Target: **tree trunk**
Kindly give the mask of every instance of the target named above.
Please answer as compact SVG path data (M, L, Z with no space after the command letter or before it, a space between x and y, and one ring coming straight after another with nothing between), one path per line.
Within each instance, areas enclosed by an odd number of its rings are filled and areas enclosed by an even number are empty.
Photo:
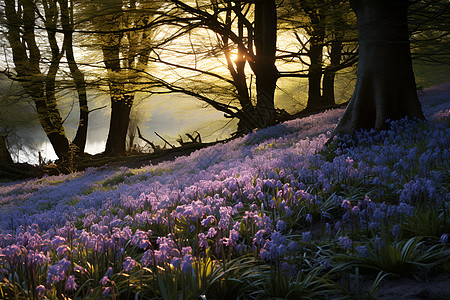
M52 52L52 61L47 75L42 74L40 68L41 54L36 41L35 31L36 9L35 3L30 0L25 0L17 3L13 0L5 0L5 15L8 21L8 38L12 51L15 68L18 77L22 80L25 89L35 104L40 123L42 126L59 159L63 160L67 157L68 149L68 141L65 135L61 117L57 108L55 96L55 75L58 68L60 56L59 51L54 34L54 25L57 20L55 14L57 10L47 7L46 16L46 25L50 45Z
M386 120L396 120L404 117L424 119L417 95L414 75L412 67L407 19L409 0L350 0L351 5L357 16L359 35L359 56L357 78L354 93L344 114L335 130L335 134L351 134L356 130L361 128L366 129L370 128L383 129L387 127Z
M258 116L261 121L259 122L263 127L270 126L275 124L275 113L274 96L278 75L278 71L275 65L277 22L276 6L274 0L255 0L255 33L254 37L256 53L254 68L256 79L257 100L256 109Z
M119 88L117 83L115 87L110 86L111 104L111 110L110 127L107 139L105 150L105 154L114 155L121 155L125 154L126 150L126 139L130 117L131 108L134 100L134 95L124 94L124 88Z
M83 73L79 69L74 57L73 46L73 22L70 17L73 12L73 7L68 8L68 2L65 0L58 0L61 11L61 21L64 32L64 36L63 45L71 74L73 78L78 97L79 107L79 123L75 137L72 142L77 148L77 153L84 153L87 139L88 123L88 117L89 113L85 78Z
M13 162L9 151L7 147L6 138L6 136L2 134L0 134L0 165L8 164L12 164Z
M310 65L308 71L308 96L307 109L313 109L317 108L321 106L321 88L322 74L323 52L323 39L324 39L322 30L315 30L310 41L310 48L308 52L308 55L310 59Z
M330 66L325 70L323 78L323 84L322 105L324 106L335 105L335 95L334 90L335 92L334 86L336 73L340 65L342 54L343 46L341 40L335 40L331 42L330 59Z

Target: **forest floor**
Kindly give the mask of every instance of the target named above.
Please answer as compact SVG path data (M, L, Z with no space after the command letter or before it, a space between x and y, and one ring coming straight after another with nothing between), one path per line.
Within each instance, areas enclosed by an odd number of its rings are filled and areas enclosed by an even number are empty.
M378 292L376 296L377 299L427 299L431 300L436 299L450 299L450 273L445 273L422 280L402 277L394 279L385 279L380 283Z

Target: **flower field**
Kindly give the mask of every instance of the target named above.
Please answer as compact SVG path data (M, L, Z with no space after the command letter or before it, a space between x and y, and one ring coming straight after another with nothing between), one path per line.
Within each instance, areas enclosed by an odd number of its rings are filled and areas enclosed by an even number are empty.
M375 297L380 282L393 277L445 273L450 273L450 211L450 84L422 91L420 95L427 121L416 123L405 120L392 122L390 131L363 131L350 138L337 139L324 147L344 110L337 109L258 131L232 141L197 151L188 156L138 169L102 167L71 174L0 184L0 299L102 299L331 299ZM362 275L374 278L366 288L358 282Z

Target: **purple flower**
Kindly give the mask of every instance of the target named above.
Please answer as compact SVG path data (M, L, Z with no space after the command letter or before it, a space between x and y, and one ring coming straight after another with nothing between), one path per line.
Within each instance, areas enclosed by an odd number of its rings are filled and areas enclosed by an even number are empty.
M215 223L215 217L212 215L207 216L205 219L204 218L201 222L201 224L205 227L207 227L210 223L213 224Z
M73 291L77 289L77 285L75 281L75 277L74 275L70 275L67 280L65 286L65 290L68 291Z
M374 241L375 249L379 251L384 245L384 242L380 237L376 236Z
M282 220L278 220L276 224L276 230L278 231L282 231L286 229L286 223Z
M399 224L397 224L393 226L392 230L392 234L394 237L398 237L400 233L400 228Z
M59 246L56 250L56 251L59 256L63 256L69 249L70 248L66 245L63 245Z
M153 250L147 250L144 254L141 260L142 265L144 266L148 266L152 264L153 262Z
M310 242L312 238L312 235L310 231L306 232L303 232L302 235L302 240L305 242Z
M199 233L198 236L199 239L198 242L199 247L206 247L206 248L208 247L208 243L206 237L207 236L203 233Z
M108 277L107 276L103 276L101 280L98 282L101 283L103 285L105 285L110 281Z
M178 257L174 257L171 261L171 265L173 265L173 267L177 268L179 267L181 262L181 258Z
M440 242L444 244L446 244L448 241L448 234L442 234L442 236L440 238Z
M366 246L362 245L363 246L358 246L356 247L356 251L363 257L367 257L369 256L369 252Z
M321 264L324 269L328 269L332 267L331 263L329 259L324 259L321 263Z
M45 286L41 285L40 285L36 287L36 293L38 297L43 298L45 296L46 290Z
M284 273L288 276L296 276L298 274L298 270L295 264L287 263L289 262L284 262L281 266L282 269Z
M217 230L213 227L211 227L206 235L207 238L211 238L215 237L216 233L217 235Z
M253 238L253 243L257 244L261 246L263 246L265 242L265 235L267 235L267 234L266 230L262 229L255 234L254 240Z
M107 297L109 296L111 292L111 288L110 287L106 287L102 294L103 294L103 297Z
M188 254L184 256L182 261L181 264L181 269L183 273L193 272L192 265L192 256L189 254Z
M139 246L139 248L143 249L144 250L150 245L150 241L148 239L148 233L140 230L138 228L135 233L131 240L131 244Z
M346 209L350 209L351 207L351 203L347 200L343 200L342 204L341 205L342 208Z
M264 261L269 261L270 259L270 252L264 249L261 249L260 254L261 259L266 260Z
M113 268L111 267L109 267L104 276L107 276L109 279L113 274Z
M67 270L71 263L71 262L64 258L55 265L50 265L48 270L47 277L47 282L48 286L64 280L66 278L66 274Z
M181 251L183 256L190 254L192 254L192 247L188 246L186 247L182 247L182 251Z
M40 266L50 262L49 252L46 256L41 250L40 252L36 251L30 250L27 256L29 264L33 264L35 266Z
M307 222L312 223L312 215L311 214L307 214L306 219Z
M339 237L338 242L342 247L345 250L347 250L351 248L352 244L352 240L347 236L343 237Z
M60 236L55 236L51 242L52 246L55 248L56 248L66 243L66 239Z
M135 260L134 260L130 257L126 257L124 262L123 264L123 268L125 272L130 272L136 265L137 264Z

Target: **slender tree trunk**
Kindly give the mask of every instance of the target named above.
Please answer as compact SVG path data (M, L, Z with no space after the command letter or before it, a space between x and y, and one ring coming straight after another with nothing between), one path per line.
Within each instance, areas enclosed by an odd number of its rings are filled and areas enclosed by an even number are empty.
M256 109L260 122L263 127L270 126L275 124L275 112L274 97L277 79L278 79L278 71L275 65L277 22L276 6L274 0L255 0L255 33L254 38L256 51L256 55L254 69L256 80L257 100Z
M405 117L424 119L417 95L414 75L412 67L407 19L409 0L350 0L351 5L357 16L359 35L359 56L357 80L353 96L340 122L335 130L335 134L351 134L356 130L362 128L370 128L381 129L386 128L388 119L395 120Z
M323 87L322 100L321 102L323 106L335 105L335 90L334 86L336 73L338 68L339 68L342 55L343 46L341 40L335 40L331 42L330 59L330 66L325 70L323 78Z
M74 57L73 46L73 27L71 17L72 12L73 14L73 7L68 8L68 0L58 0L61 11L61 21L64 32L63 48L64 48L70 71L73 78L78 97L79 107L79 123L75 137L72 142L77 148L77 153L84 153L87 139L88 123L88 117L89 113L85 78L83 73L79 69Z

